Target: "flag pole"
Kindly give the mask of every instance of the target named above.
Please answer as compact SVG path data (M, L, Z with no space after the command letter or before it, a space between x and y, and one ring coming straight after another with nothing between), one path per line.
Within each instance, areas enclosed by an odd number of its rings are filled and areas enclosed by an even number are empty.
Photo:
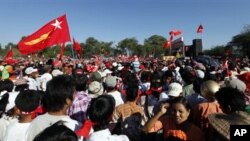
M72 55L72 56L74 60L75 58L73 47L73 43L71 47Z
M171 50L172 46L172 42L170 42L170 57L172 55Z

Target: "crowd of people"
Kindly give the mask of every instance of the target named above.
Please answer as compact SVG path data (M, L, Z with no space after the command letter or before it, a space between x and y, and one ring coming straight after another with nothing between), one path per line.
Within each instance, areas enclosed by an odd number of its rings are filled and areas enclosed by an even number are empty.
M75 59L67 57L61 60L55 59L37 59L27 58L11 64L0 61L0 141L85 141L150 141L219 141L230 140L230 125L250 125L250 62L248 58L240 59L225 58L220 60L220 67L209 66L195 61L191 58L179 59L172 59L168 60L140 58L134 55L131 59L109 58L103 59L99 57L88 59Z

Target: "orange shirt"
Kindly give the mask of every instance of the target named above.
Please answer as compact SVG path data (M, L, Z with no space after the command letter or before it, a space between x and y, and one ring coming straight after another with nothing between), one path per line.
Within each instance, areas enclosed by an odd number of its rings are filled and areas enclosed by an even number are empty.
M203 141L205 140L204 133L198 127L191 123L189 123L187 128L183 129L178 128L176 122L175 124L174 118L167 116L163 116L161 119L156 122L154 126L150 131L151 132L155 132L163 128L164 132L164 137L166 137L166 134L168 130L181 130L186 133L188 140L189 141Z
M208 116L209 114L216 113L222 113L222 111L218 103L216 102L203 102L205 103L201 103L196 106L193 111L193 119L194 123L198 126L204 131L206 132L206 133L211 131L212 129L213 128L209 125Z

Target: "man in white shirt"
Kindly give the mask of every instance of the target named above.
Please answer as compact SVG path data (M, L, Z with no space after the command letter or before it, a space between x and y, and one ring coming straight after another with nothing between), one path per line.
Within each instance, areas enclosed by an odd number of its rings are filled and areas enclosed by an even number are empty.
M68 75L60 75L56 77L55 77L50 81L48 82L46 92L43 99L42 103L47 112L46 114L38 116L37 118L33 120L30 126L27 131L26 137L26 141L32 141L37 134L38 134L46 128L50 126L60 120L65 121L65 125L73 131L77 129L81 126L78 122L70 118L67 114L67 110L72 104L74 98L75 88L75 83L73 78Z
M45 65L44 68L45 73L41 76L40 81L41 85L40 86L42 91L46 91L46 86L47 82L51 80L52 78L51 70L51 66L47 65Z
M113 96L115 100L115 103L116 107L121 104L124 104L124 101L123 101L121 93L116 89L117 79L115 76L110 76L106 77L105 81L106 91L107 89L107 94Z
M25 73L27 74L28 78L26 78L28 82L29 88L31 90L38 90L39 86L37 81L36 80L36 79L38 75L38 70L33 68L34 67L29 67L25 69Z

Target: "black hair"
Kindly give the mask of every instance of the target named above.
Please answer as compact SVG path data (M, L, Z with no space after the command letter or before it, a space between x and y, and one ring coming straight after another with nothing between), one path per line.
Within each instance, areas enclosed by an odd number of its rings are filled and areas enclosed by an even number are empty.
M8 103L9 95L10 94L6 93L3 95L2 96L0 100L0 119L2 116L4 112L5 114L6 107Z
M25 91L21 91L17 96L15 100L15 104L17 108L24 112L31 112L35 110L39 105L40 101L40 96L38 92L34 90L23 90Z
M141 81L144 83L148 81L150 81L151 72L149 71L143 71L141 74Z
M130 74L127 79L129 80L127 80L128 84L137 85L138 85L139 81L136 75L136 73L130 73Z
M236 88L228 87L222 87L224 88L220 88L215 94L215 97L219 103L222 107L222 109L224 112L228 112L243 111L245 110L246 103L245 98L245 94ZM228 108L230 105L230 111L227 110L229 110Z
M182 139L181 139L178 137L172 136L168 136L166 139L165 137L165 141L186 141Z
M191 110L191 107L188 102L186 98L182 96L178 97L176 97L171 100L171 105L178 103L181 103L183 106L184 104L184 106L187 110Z
M90 105L87 111L87 113L91 121L95 123L94 128L93 126L94 131L98 131L107 128L109 123L110 117L112 116L115 106L115 101L113 97L109 95L102 95L98 97L91 100Z
M78 141L78 137L77 136L73 131L63 124L63 121L59 121L50 126L45 129L35 137L33 141Z
M188 85L193 83L196 78L195 76L195 72L192 70L188 70L184 69L182 73L180 73L182 78L185 82L185 83L189 84Z
M200 88L202 83L203 83L203 79L199 78L196 78L193 83L193 89L195 92L196 93L201 94Z
M12 92L13 88L14 88L14 84L13 81L9 80L10 79L6 79L2 81L2 90L6 90L8 92Z
M17 85L15 88L15 90L16 92L25 90L26 88L27 90L29 85L27 84L20 84L22 85Z
M126 100L129 101L135 101L138 95L138 88L139 90L138 85L129 85L129 86L126 90Z
M164 78L168 78L169 77L173 78L174 77L173 72L173 70L168 70L164 72L163 77Z
M171 100L170 102L172 107L173 104L179 103L183 105L187 111L189 110L190 111L190 115L188 117L187 121L191 122L194 120L192 118L194 117L191 116L193 111L192 112L191 108L190 104L189 104L187 99L185 97L181 96L180 97L176 97L172 99Z
M87 87L86 84L87 86L88 77L84 74L75 74L74 77L76 81L76 91L86 91Z
M3 82L4 81L0 80L0 92L4 91L3 90Z
M71 76L67 75L60 75L53 78L47 84L47 88L45 93L42 99L42 103L45 109L49 112L56 112L62 109L66 103L67 98L73 101L73 97L75 90L75 81Z

